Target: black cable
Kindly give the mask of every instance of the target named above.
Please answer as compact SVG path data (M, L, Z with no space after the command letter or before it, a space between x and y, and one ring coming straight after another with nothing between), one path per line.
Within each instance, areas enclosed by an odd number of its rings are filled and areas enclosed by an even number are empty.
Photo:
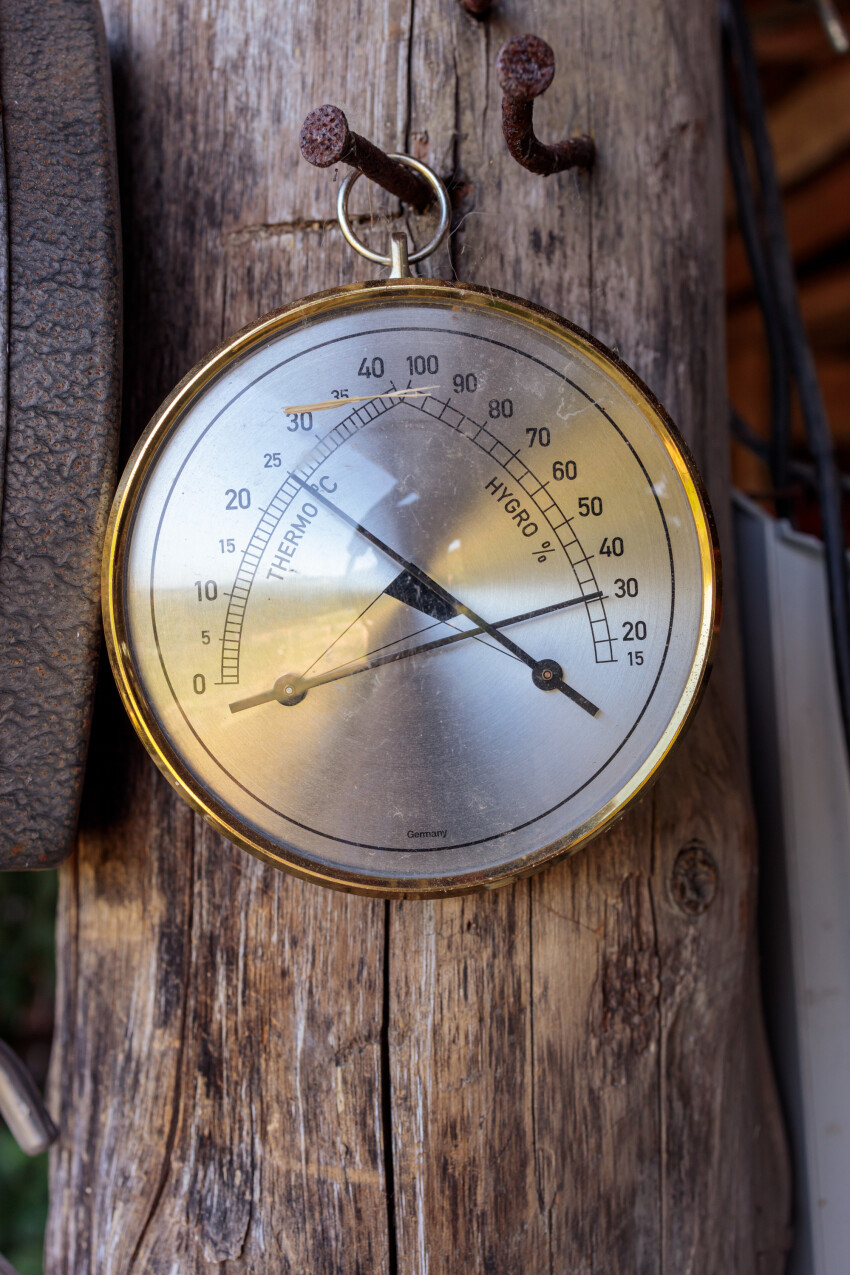
M777 302L761 239L756 202L748 170L728 77L724 77L724 110L727 153L736 199L739 224L760 308L768 346L771 389L771 405L768 454L767 458L775 488L781 493L787 486L790 455L791 398L783 335L777 312ZM780 498L776 503L779 516L788 517L791 511Z
M829 424L797 298L792 260L785 230L782 202L762 105L755 58L740 0L725 0L721 8L727 76L737 69L741 98L760 185L764 258L771 276L783 338L785 357L795 382L817 478L836 673L845 738L850 755L850 603L840 477L836 466Z
M770 459L770 446L734 408L730 407L729 423L731 432L735 440L752 452L762 461L769 465ZM817 474L814 465L790 458L788 464L789 477L803 483L808 489L818 492ZM850 476L839 474L843 495L850 495Z
M731 433L736 440L755 454L761 460L767 462L769 455L769 444L757 434L750 424L740 415L734 407L729 406L729 424Z

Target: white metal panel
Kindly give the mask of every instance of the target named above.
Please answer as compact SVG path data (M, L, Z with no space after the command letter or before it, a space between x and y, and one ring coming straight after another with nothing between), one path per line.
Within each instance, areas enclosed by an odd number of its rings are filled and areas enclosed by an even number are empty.
M796 1238L788 1275L845 1275L850 1268L850 780L832 656L825 570L820 542L764 515L757 507L736 497L735 521L748 700L751 761L761 840L762 924L767 1008L785 1107L794 1147Z

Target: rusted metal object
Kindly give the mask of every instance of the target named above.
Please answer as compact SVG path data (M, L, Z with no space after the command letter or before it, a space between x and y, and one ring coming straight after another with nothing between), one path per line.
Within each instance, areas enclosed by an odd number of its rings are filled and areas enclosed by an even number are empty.
M596 151L595 143L589 136L581 135L548 146L537 140L533 125L533 101L549 87L554 76L555 62L552 48L539 37L528 34L513 38L503 45L497 58L497 70L503 94L502 111L503 132L509 152L518 163L532 173L547 176L574 167L589 169L594 162Z
M8 384L8 399L0 404L5 462L0 547L0 869L45 868L60 862L71 850L82 785L100 640L99 569L101 546L115 477L120 391L120 239L109 58L97 0L0 0L0 75L5 143L0 240L0 322L7 322L8 339L0 347L0 384Z
M484 18L488 16L493 7L494 0L460 0L461 6L472 16L478 18Z
M342 109L328 103L308 113L300 132L299 143L302 155L310 164L324 168L341 162L361 171L365 176L420 212L424 212L432 202L433 192L427 183L403 164L393 159L372 143L350 130Z
M58 1130L44 1104L33 1079L24 1064L9 1046L0 1040L0 1112L22 1151L31 1156L42 1154L58 1136Z

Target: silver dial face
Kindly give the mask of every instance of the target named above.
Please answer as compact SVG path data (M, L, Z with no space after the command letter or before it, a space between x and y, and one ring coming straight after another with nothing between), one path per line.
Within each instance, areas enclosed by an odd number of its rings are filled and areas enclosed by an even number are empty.
M191 377L142 439L117 497L107 557L107 627L124 700L155 758L184 794L235 840L282 866L343 887L400 893L469 888L523 872L578 844L609 821L652 775L684 724L705 673L716 620L716 583L710 520L689 464L649 396L586 338L523 304L466 289L407 285L342 290L256 327Z

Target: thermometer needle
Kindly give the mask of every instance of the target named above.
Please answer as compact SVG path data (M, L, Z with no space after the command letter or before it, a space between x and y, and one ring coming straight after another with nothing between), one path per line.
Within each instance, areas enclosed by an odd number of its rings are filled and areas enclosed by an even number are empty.
M485 633L498 642L531 669L533 681L541 690L559 690L594 718L599 714L599 708L564 681L561 667L553 660L536 661L532 656L445 589L419 567L410 562L327 498L318 487L311 487L294 472L290 475L293 480L387 556L405 569L415 578L458 612L466 616Z
M272 689L230 704L230 711L234 713L278 699L285 703L298 703L308 690L355 674L384 666L411 656L437 650L477 636L486 631L479 626L471 629L456 632L448 636L374 658L351 663L312 677L303 677L288 675L280 679ZM498 621L492 628L500 628L518 623L560 610L596 600L602 597L602 591L556 603Z

